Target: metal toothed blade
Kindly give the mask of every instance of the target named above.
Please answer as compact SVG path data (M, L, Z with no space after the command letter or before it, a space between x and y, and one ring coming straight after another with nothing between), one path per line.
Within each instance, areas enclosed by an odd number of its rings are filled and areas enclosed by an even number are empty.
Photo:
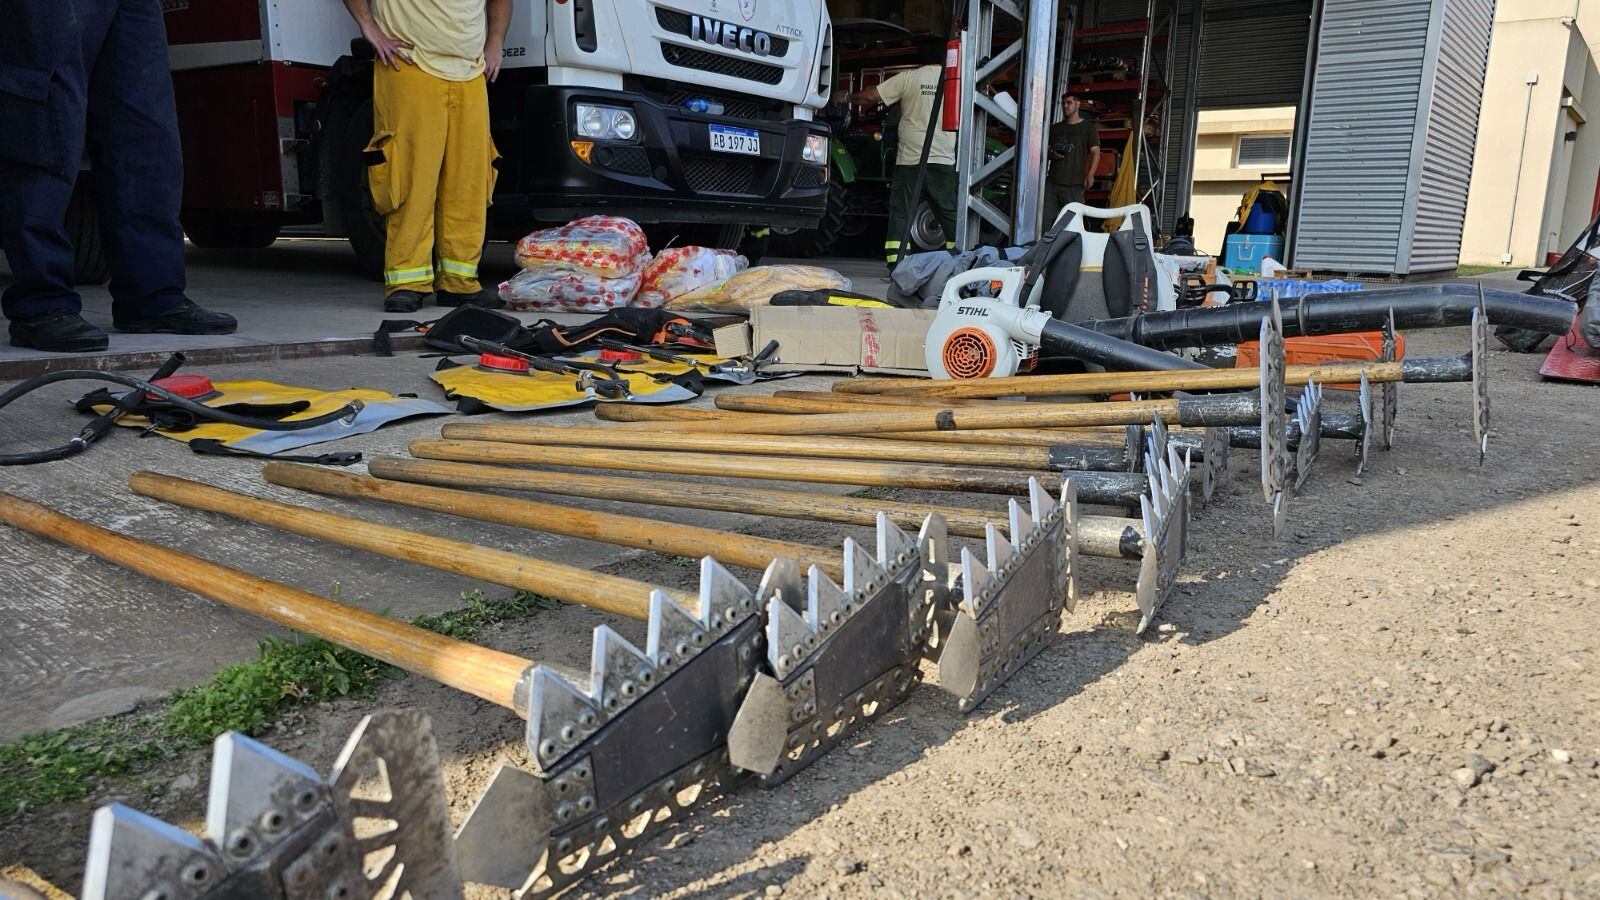
M593 641L590 678L593 704L608 716L632 701L653 682L656 676L655 668L645 654L606 625L596 626Z
M792 564L780 560L769 567L760 594L767 596L769 656L776 678L760 675L740 708L729 743L735 763L757 773L764 787L781 783L901 701L920 678L920 667L933 627L933 606L945 603L942 581L930 575L946 556L944 520L930 516L914 540L883 515L877 516L876 560L852 540L845 540L845 586L842 590L815 566L806 573L806 616L795 615L777 594L799 590L792 580ZM781 727L779 741L772 742L772 728Z
M205 840L116 803L99 809L94 818L82 897L92 900L129 900L243 897L350 897L399 896L460 898L461 889L431 727L424 713L382 711L364 719L347 742L331 777L325 780L299 762L238 734L225 734L216 741ZM363 860L370 853L384 859L364 874Z
M1141 616L1135 633L1142 633L1147 629L1174 589L1186 548L1186 533L1188 514L1187 496L1191 477L1191 467L1187 457L1180 462L1174 454L1154 466L1160 473L1151 477L1152 493L1141 497L1141 512L1144 531L1143 550L1136 595Z
M1138 424L1130 424L1125 427L1125 438L1124 451L1127 471L1134 472L1138 470L1141 461L1145 443L1145 427Z
M335 802L344 821L355 824L356 852L361 860L382 859L380 864L365 868L366 896L377 896L387 888L393 896L454 898L462 895L462 880L455 859L450 811L445 796L437 746L427 714L419 710L386 710L366 717L350 735L330 775Z
M183 830L116 802L96 810L92 823L87 866L82 892L83 900L138 900L151 896L182 900L202 897L229 875L229 869L216 848Z
M1202 503L1209 503L1226 475L1230 442L1226 429L1218 427L1206 427L1202 450L1201 470L1202 474Z
M1400 383L1395 381L1386 381L1381 386L1381 425L1382 448L1389 451L1393 447L1398 406L1398 394ZM1398 358L1398 338L1394 320L1394 314L1391 307L1383 328L1383 343L1380 361L1391 362Z
M515 889L528 896L559 892L685 816L691 808L741 777L730 764L727 741L737 713L762 664L763 620L754 594L713 559L702 560L698 611L686 612L661 595L653 596L647 631L651 636L649 653L642 653L604 626L596 628L590 685L580 689L547 667L536 667L527 675L528 735L537 775L502 768L478 801L455 839L466 879Z
M1032 530L1033 521L1031 516L1024 512L1020 503L1015 499L1010 499L1007 506L1008 518L1010 530L1010 542L1012 546L1021 546L1027 539Z
M1288 483L1290 460L1287 439L1285 372L1285 355L1281 311L1274 298L1270 314L1261 324L1260 349L1261 468L1264 497L1272 505L1274 538L1280 537L1286 518Z
M1152 423L1146 437L1143 449L1143 459L1148 460L1152 459L1159 460L1165 458L1169 442L1168 429L1159 415L1154 415Z
M1472 344L1471 367L1473 398L1473 428L1475 441L1478 451L1478 462L1480 466L1484 463L1487 453L1490 425L1490 409L1487 362L1488 350L1488 318L1484 307L1483 286L1479 284L1479 306L1473 310L1471 325Z
M1358 476L1364 473L1370 453L1375 425L1374 397L1371 384L1364 370L1360 376L1358 398L1359 414L1362 432L1354 443L1357 460L1356 472Z
M1312 471L1320 446L1322 424L1321 405L1323 394L1322 389L1314 380L1310 380L1304 389L1296 406L1295 420L1300 433L1295 456L1295 474L1294 487L1296 491L1300 490Z
M256 741L231 732L218 737L215 743L205 830L207 838L222 850L225 861L234 871L262 852L268 852L308 819L326 808L329 797L327 788L315 770Z
M1028 532L1025 539L1013 547L992 523L986 529L987 563L980 563L970 551L963 547L961 571L962 601L938 662L940 685L958 697L961 710L970 711L1051 640L1056 631L1062 607L1075 592L1073 577L1076 543L1066 527L1069 516L1076 522L1076 498L1069 481L1063 484L1063 501L1050 508L1035 500L1036 509L1050 509Z
M1001 573L1015 554L1015 548L996 525L992 523L986 526L985 545L988 571L993 575Z

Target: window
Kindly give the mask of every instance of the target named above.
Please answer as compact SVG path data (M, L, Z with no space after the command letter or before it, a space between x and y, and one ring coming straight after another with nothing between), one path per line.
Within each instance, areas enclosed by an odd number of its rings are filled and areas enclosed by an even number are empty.
M1245 135L1239 137L1237 143L1236 166L1240 168L1286 166L1290 161L1291 136L1287 134L1275 134L1271 135Z

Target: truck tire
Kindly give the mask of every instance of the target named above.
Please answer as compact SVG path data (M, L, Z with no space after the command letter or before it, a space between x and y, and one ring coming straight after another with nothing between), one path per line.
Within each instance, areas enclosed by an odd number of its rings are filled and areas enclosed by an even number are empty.
M80 177L71 195L65 223L68 234L74 245L74 282L78 285L96 285L105 282L109 275L109 265L98 226L98 217L86 177Z
M349 98L341 94L334 101L325 121L324 139L329 143L329 154L326 158L331 168L332 202L337 205L340 220L360 268L368 277L379 280L383 279L386 236L384 218L374 210L364 156L373 134L373 108L370 96Z
M229 213L208 210L183 211L181 218L184 231L190 242L201 249L237 250L242 249L256 250L268 248L277 240L280 228L276 221L256 219L248 214Z
M846 232L850 199L850 185L839 182L830 183L823 216L816 227L782 231L774 227L771 232L771 252L779 256L804 258L827 255Z
M849 226L850 185L843 183L832 183L829 188L823 216L814 232L811 255L825 255L832 251Z

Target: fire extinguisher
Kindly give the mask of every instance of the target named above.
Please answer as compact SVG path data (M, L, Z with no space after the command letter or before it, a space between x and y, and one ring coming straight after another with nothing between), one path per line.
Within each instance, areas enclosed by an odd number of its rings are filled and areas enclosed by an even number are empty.
M961 79L961 45L959 39L953 39L947 42L943 73L942 130L953 132L959 130L961 118L961 95L960 91Z

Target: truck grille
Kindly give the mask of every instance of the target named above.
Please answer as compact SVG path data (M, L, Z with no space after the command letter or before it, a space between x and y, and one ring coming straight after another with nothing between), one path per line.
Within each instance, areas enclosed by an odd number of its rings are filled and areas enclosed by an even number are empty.
M763 105L756 101L700 92L681 90L674 90L666 94L665 101L667 105L678 108L684 108L687 101L698 99L712 100L721 104L724 111L720 114L736 118L751 119L769 118L764 114Z
M679 11L656 6L656 17L659 25L666 30L687 37L691 37L691 15ZM789 43L788 39L769 34L771 41L771 51L773 56L782 58L787 55Z
M637 176L649 176L652 170L646 151L638 147L603 147L606 156L602 163L605 167L622 174Z
M687 154L682 157L682 166L686 181L698 193L736 194L753 194L757 171L757 161L717 156Z
M770 85L778 84L782 79L784 71L781 67L759 63L743 59L670 44L661 44L661 52L665 61L674 66L719 74Z
M792 181L795 188L813 188L823 186L826 182L826 169L820 166L808 165L802 165Z

